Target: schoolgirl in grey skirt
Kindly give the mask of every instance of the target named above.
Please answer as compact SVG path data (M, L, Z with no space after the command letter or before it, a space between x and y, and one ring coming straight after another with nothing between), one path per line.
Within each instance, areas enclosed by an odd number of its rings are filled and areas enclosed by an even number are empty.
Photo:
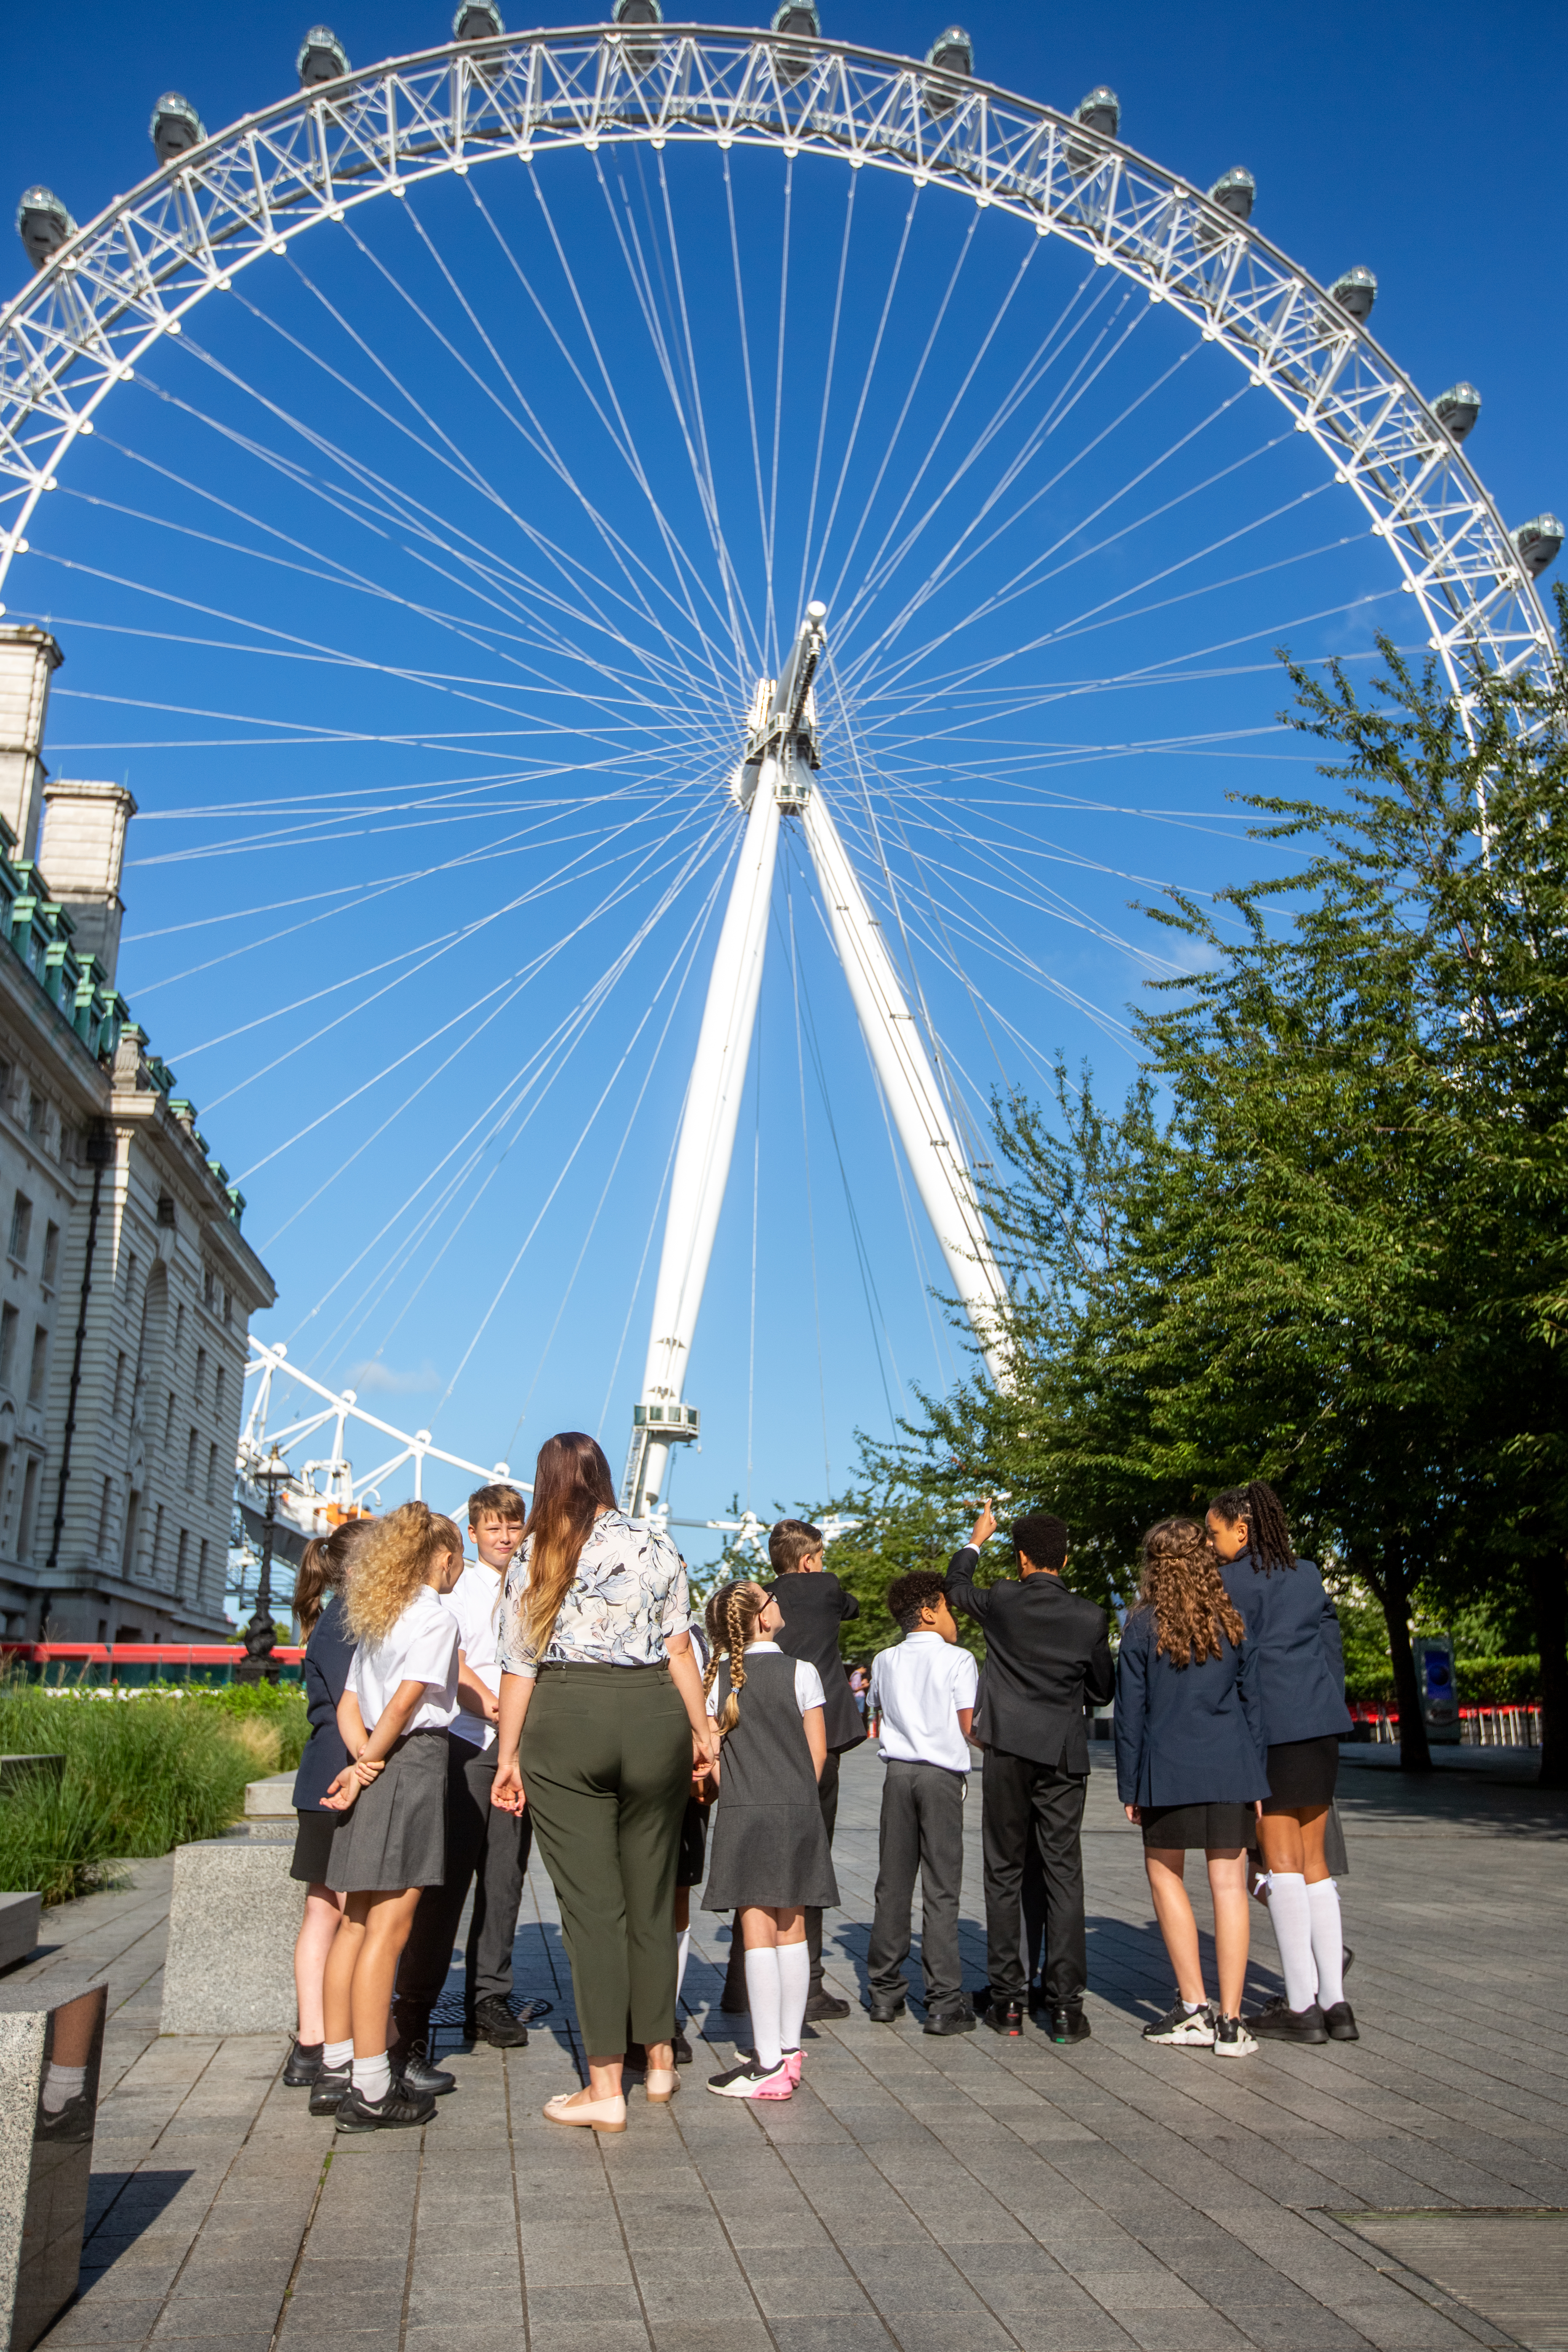
M325 1974L323 2070L310 2096L312 2113L333 2113L344 2132L422 2124L433 2111L433 2097L393 2078L387 2055L387 2021L397 1967L423 1887L440 1884L445 1874L447 1727L456 1714L459 1630L444 1600L463 1568L461 1537L453 1522L411 1502L379 1521L356 1551L347 1605L350 1625L360 1636L339 1710L339 1727L351 1759L322 1801L342 1816L329 1854L328 1884L347 1897Z
M719 1795L703 1909L736 1913L736 1931L743 1939L748 1998L755 2049L742 2064L710 2080L709 2089L722 2096L787 2099L802 2072L801 2036L810 1981L804 1908L836 1906L839 1898L816 1788L826 1754L823 1686L815 1665L783 1654L773 1638L784 1622L777 1602L761 1586L749 1581L719 1589L708 1603L707 1625L713 1646L705 1676L709 1709L723 1735L718 1771Z

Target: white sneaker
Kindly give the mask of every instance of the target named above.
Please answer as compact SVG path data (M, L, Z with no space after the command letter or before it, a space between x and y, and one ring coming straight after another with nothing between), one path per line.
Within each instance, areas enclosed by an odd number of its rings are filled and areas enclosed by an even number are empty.
M1142 2038L1149 2042L1168 2044L1208 2047L1213 2045L1215 2038L1213 2011L1206 2003L1195 2011L1189 2012L1179 1999L1165 2016L1142 2029Z
M1216 2015L1212 2039L1215 2056L1229 2058L1255 2054L1259 2044L1238 2018Z
M748 2061L709 2080L708 2089L716 2095L734 2098L760 2100L788 2100L792 2095L793 2080L787 2061L782 2060L776 2067L766 2070L752 2054Z

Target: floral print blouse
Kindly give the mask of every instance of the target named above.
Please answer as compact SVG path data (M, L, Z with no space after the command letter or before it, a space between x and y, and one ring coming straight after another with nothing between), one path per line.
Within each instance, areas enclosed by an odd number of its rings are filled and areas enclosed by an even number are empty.
M531 1542L523 1544L508 1570L500 1611L498 1654L500 1671L534 1678L540 1664L595 1664L634 1666L666 1664L665 1640L688 1629L689 1604L686 1568L670 1538L660 1528L612 1509L599 1516L586 1539L542 1658L525 1644L523 1606Z

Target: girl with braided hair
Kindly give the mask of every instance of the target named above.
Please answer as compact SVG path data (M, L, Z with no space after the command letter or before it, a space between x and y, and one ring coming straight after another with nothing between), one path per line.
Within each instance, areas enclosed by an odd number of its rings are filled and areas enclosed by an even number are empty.
M1246 1856L1249 1819L1267 1789L1255 1658L1204 1529L1192 1518L1172 1518L1152 1527L1143 1538L1142 1591L1122 1628L1114 1721L1119 1790L1128 1818L1142 1826L1146 1868L1156 1915L1177 1979L1177 2000L1166 2015L1143 2030L1149 2042L1207 2047L1223 2058L1253 2054L1258 2042L1239 2021L1249 1941ZM1185 1850L1196 1846L1205 1852L1213 1902L1219 1994L1218 2011L1205 1999L1196 1924L1184 1882Z
M1337 1781L1338 1744L1350 1731L1338 1614L1313 1561L1295 1556L1282 1507L1271 1487L1258 1479L1215 1495L1207 1510L1207 1529L1228 1594L1245 1621L1247 1644L1257 1654L1268 1790L1258 1821L1259 1843L1268 1876L1268 1908L1279 1947L1286 1994L1245 2021L1257 2037L1304 2043L1359 2040L1352 2011L1344 1998L1342 1928L1338 1890L1326 1861L1324 1841Z
M703 1910L734 1913L744 1952L746 1985L755 2047L739 2065L710 2080L709 2088L719 2095L750 2099L787 2100L801 2074L801 2040L811 1975L805 1908L837 1906L838 1895L816 1787L827 1754L824 1686L814 1664L784 1655L774 1638L784 1622L776 1600L754 1581L720 1587L709 1601L706 1622L712 1646L705 1675L708 1710L722 1736L715 1773L720 1787Z

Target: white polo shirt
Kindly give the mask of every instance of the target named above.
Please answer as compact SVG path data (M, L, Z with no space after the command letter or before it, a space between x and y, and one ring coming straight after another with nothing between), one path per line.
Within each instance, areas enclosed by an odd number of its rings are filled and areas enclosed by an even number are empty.
M500 1674L497 1647L499 1606L503 1582L502 1574L478 1561L467 1564L444 1605L458 1622L460 1650L468 1667L492 1696L500 1696ZM460 1704L450 1726L453 1735L483 1750L494 1745L496 1727Z
M881 1718L879 1752L883 1759L929 1763L964 1774L971 1769L970 1748L957 1721L958 1710L974 1706L979 1670L973 1654L931 1630L908 1633L899 1644L877 1654L871 1671L870 1706Z
M428 1686L405 1727L406 1732L446 1729L457 1712L458 1627L440 1595L429 1585L423 1585L384 1637L375 1643L361 1638L348 1676L348 1687L354 1692L367 1733L373 1731L392 1697L404 1681L421 1680Z

